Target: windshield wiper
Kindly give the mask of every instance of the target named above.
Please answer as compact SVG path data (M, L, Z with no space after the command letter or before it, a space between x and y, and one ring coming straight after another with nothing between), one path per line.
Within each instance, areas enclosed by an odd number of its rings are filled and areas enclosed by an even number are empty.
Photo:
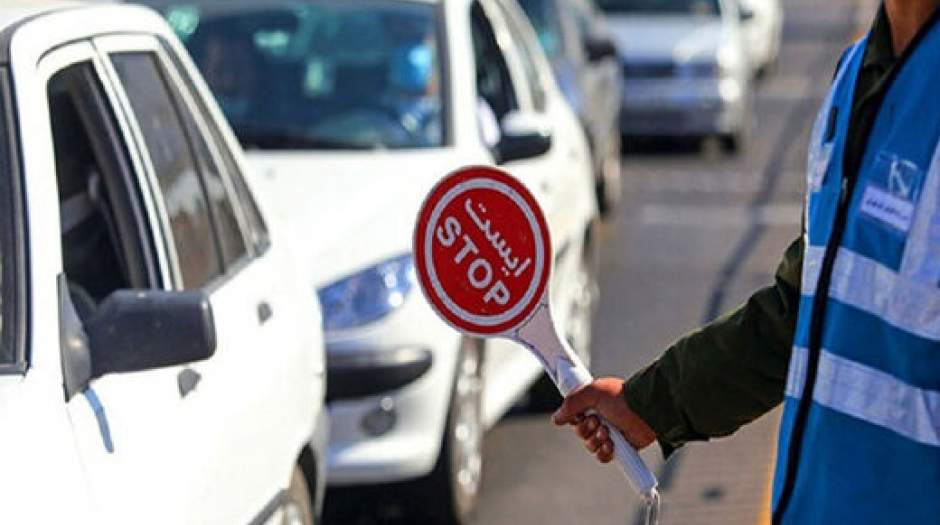
M370 150L377 149L380 145L354 142L337 138L323 137L311 134L303 130L275 127L253 126L242 126L232 126L239 141L245 149L268 149L275 150L298 149L347 150Z

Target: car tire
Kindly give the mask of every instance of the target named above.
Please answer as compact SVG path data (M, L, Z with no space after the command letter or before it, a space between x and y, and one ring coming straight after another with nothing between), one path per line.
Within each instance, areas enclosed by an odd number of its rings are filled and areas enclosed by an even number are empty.
M622 154L621 135L618 127L613 130L600 163L596 177L596 190L599 213L604 218L610 217L617 208L621 200L622 184Z
M755 127L754 119L755 117L748 104L743 121L740 128L730 133L721 135L719 137L722 150L727 154L736 155L746 150L750 139L751 131Z
M745 140L743 136L740 132L720 136L721 150L728 154L735 155L739 153L743 148L743 144Z
M315 521L313 507L311 500L311 495L306 478L299 466L295 465L291 478L290 484L286 493L284 504L282 510L281 523L284 525L314 525Z
M484 429L482 415L483 357L484 343L478 339L464 338L461 342L453 390L440 454L434 469L421 485L419 497L428 521L437 525L465 525L471 522L478 502L482 480L483 442Z

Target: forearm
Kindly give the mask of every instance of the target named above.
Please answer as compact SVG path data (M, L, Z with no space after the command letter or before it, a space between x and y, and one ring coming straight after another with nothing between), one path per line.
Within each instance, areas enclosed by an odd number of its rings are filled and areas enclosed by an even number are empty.
M658 360L632 377L625 386L625 395L631 408L653 428L666 453L688 441L725 436L770 410L782 401L799 300L799 280L801 263L802 243L796 240L788 250L776 274L775 284L757 292L742 306L705 327L680 340L666 351Z

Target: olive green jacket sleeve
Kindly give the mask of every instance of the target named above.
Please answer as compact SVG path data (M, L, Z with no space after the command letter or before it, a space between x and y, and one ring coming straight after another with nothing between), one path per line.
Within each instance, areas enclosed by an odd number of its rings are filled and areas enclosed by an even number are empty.
M625 385L625 395L629 406L655 430L666 457L685 442L729 435L782 402L799 303L803 245L801 237L789 246L777 270L774 284L755 293L744 304L705 327L679 340L656 361L630 378Z

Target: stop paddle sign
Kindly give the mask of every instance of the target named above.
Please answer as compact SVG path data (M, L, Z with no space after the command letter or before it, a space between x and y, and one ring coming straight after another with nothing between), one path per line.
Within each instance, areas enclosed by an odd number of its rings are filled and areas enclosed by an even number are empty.
M536 356L561 392L566 395L594 379L564 339L558 336L550 311L547 291L553 255L547 222L536 200L523 184L503 171L487 167L467 167L447 175L430 191L418 214L414 238L415 265L421 289L434 310L449 324L463 333L479 337L504 337L519 342ZM615 454L619 464L637 491L652 502L658 500L655 477L618 431L609 434L615 445Z
M448 176L431 191L419 215L415 239L415 259L421 286L435 310L450 324L462 332L485 337L503 334L519 326L533 314L545 292L550 272L551 248L546 222L534 198L520 183L505 173L489 168L478 167L465 169Z

